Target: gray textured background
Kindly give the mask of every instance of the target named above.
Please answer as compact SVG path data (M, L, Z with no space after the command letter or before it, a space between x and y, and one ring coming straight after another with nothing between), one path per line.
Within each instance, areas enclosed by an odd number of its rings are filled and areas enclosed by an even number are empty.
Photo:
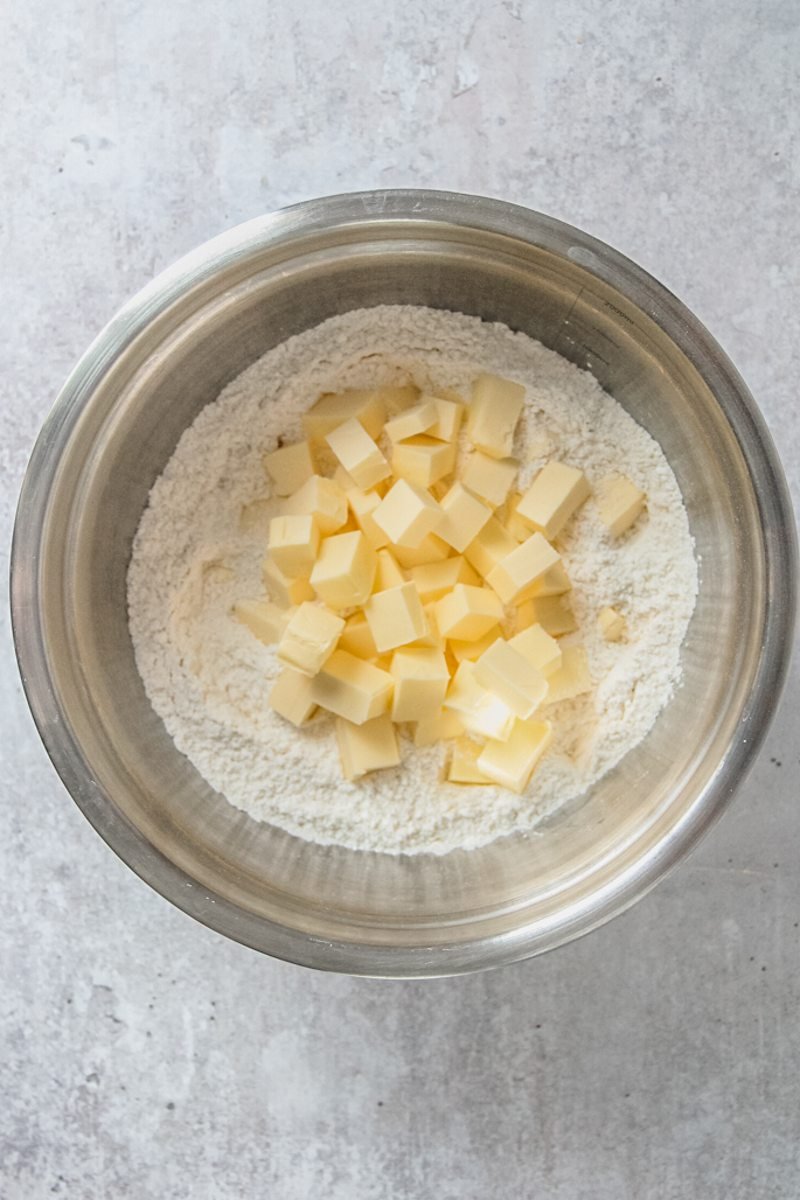
M152 894L104 847L63 791L36 738L16 679L4 613L0 697L3 797L0 825L0 1198L318 1200L528 1200L744 1200L800 1196L800 836L797 666L767 745L732 811L689 861L632 912L585 940L539 960L482 977L402 985L323 976L264 959L205 930ZM387 0L69 1L7 0L0 58L2 101L0 516L5 558L16 493L37 428L68 368L120 302L176 256L223 228L275 206L321 193L386 185L436 186L494 194L557 214L608 240L658 275L704 319L742 369L778 437L796 497L800 494L798 219L800 9L794 0L636 0L503 1Z

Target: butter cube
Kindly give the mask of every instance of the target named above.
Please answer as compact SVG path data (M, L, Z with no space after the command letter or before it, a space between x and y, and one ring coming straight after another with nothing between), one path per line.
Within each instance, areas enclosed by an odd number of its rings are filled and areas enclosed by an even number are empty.
M560 462L552 461L545 465L539 472L517 507L518 516L551 541L559 534L570 518L585 501L591 492L584 472Z
M552 637L539 624L534 624L509 639L509 643L539 671L547 678L551 677L560 667L562 662L562 650L557 641Z
M289 496L315 474L309 445L306 440L298 443L282 447L271 453L265 454L262 461L265 469L272 482L275 493L280 496Z
M434 534L429 534L414 548L393 544L391 552L402 568L409 570L419 566L423 566L446 560L452 554L449 546Z
M361 531L334 535L323 540L319 557L311 572L310 582L316 594L333 609L342 609L364 604L371 592L377 566L376 554Z
M404 479L420 488L428 488L451 473L455 465L457 446L453 443L444 442L424 435L419 435L395 444L392 454L391 469L396 477Z
M299 727L306 723L313 715L317 707L311 697L311 681L309 677L290 669L284 669L280 673L270 692L269 705L274 711L294 725Z
M346 494L356 486L353 479L338 461L331 477L343 490Z
M538 598L562 595L571 590L572 585L562 561L560 561L545 572L531 587L529 598Z
M449 639L447 645L456 662L469 661L473 662L477 661L487 648L502 636L500 628L496 626L476 640Z
M462 556L454 556L445 560L411 568L408 574L418 591L423 604L440 598L451 590L459 582L471 584L476 586L480 584L480 577Z
M393 680L389 673L343 650L335 650L312 681L311 696L314 702L323 708L358 725L388 711L393 688Z
M496 509L505 503L517 472L518 464L514 458L495 459L477 450L469 457L461 477L465 487Z
M603 607L598 616L598 625L605 640L611 642L618 642L624 637L626 630L626 622L624 616L612 607Z
M474 676L478 683L498 697L518 717L524 719L531 716L541 703L547 692L547 683L542 672L532 665L531 660L505 640L497 639L474 664Z
M358 612L347 618L344 629L339 639L338 648L365 660L376 658L378 653L370 627L363 612Z
M540 533L534 533L531 537L519 545L491 569L486 578L487 583L496 591L503 603L510 604L529 598L532 585L552 567L561 561L558 553Z
M379 592L405 584L407 580L403 571L390 550L384 548L377 552L377 568L372 592Z
M308 515L313 516L322 535L327 536L339 530L348 519L348 504L344 490L334 481L315 474L282 504L283 513L289 515Z
M349 390L342 393L323 395L302 419L304 429L308 438L313 441L323 442L332 431L351 419L357 420L372 438L378 438L386 420L386 409L384 399L379 390Z
M525 541L530 535L531 531L530 526L519 516L518 508L523 496L519 493L513 493L509 498L500 517L506 529L517 542Z
M393 444L429 431L438 419L437 403L433 397L423 395L418 404L406 410L385 424L385 432Z
M284 574L268 554L263 562L262 573L265 586L272 600L285 608L290 608L314 597L314 590L310 584L308 578L303 577L293 578Z
M494 375L481 375L473 383L472 398L467 417L467 430L472 444L495 459L508 458L512 453L515 429L523 408L525 389L519 384Z
M290 612L270 602L269 601L239 601L233 607L233 616L248 628L253 635L264 644L273 644L279 641L290 618Z
M373 439L357 419L352 418L330 432L325 439L341 465L359 488L366 489L372 487L391 474L391 469L388 462Z
M321 605L304 601L298 608L289 621L278 645L277 656L285 664L306 675L315 675L333 651L345 626L345 621Z
M388 417L393 417L399 413L417 404L421 398L419 389L413 385L405 385L399 386L394 385L377 388L372 394L382 402Z
M443 517L436 534L459 552L464 551L478 536L480 532L492 517L491 509L463 486L460 482L456 481L440 501Z
M548 704L576 697L591 690L592 682L585 648L573 645L562 647L562 666L548 679L549 689L547 700Z
M646 502L646 495L626 477L621 475L603 480L597 490L597 502L600 518L608 528L613 537L618 538L632 526L644 510Z
M418 747L425 747L436 744L442 741L458 737L464 734L464 728L456 713L451 711L440 709L438 713L417 722L414 731L414 744Z
M303 576L308 577L318 555L320 544L320 532L312 516L286 515L271 518L269 530L269 550L272 560L284 574L294 577Z
M421 636L415 639L411 645L418 647L432 647L446 651L446 639L439 633L435 610L435 602L430 602L422 605L425 619L425 631Z
M479 683L475 676L475 664L465 661L459 665L452 679L442 707L457 714L465 729L478 735L503 740L511 734L515 719L514 714L502 700Z
M573 632L578 628L568 597L561 595L537 596L524 603L518 611L518 621L517 628L521 630L532 624L538 623L551 637L558 637ZM523 624L523 608L526 616L527 624Z
M380 550L388 544L388 537L385 533L374 521L374 512L383 498L374 490L364 491L359 488L351 487L346 493L348 503L356 523L375 550Z
M394 722L418 721L432 718L440 711L450 681L450 677L444 655L439 649L407 647L394 653L390 670L394 683L391 716Z
M358 779L368 772L400 765L400 756L396 732L388 715L383 715L358 725L339 717L336 722L336 734L343 775L348 780Z
M477 759L477 769L498 784L517 793L524 791L536 766L552 740L552 727L548 721L530 720L516 720L510 737L503 742L491 741L485 745Z
M373 519L396 546L419 547L424 538L435 531L442 519L442 513L439 506L426 491L400 478L392 487L373 513Z
M465 640L476 640L481 637L502 620L504 614L502 606L496 595L487 588L458 583L451 592L435 603L435 611L438 629L444 637Z
M364 610L379 654L414 641L426 632L425 617L418 592L412 583L408 582L398 586L374 593L365 605Z
M464 556L485 580L493 568L517 547L518 543L504 528L496 518L492 516L477 536L464 550Z
M459 737L453 746L447 770L447 780L452 783L467 784L491 784L492 780L478 768L478 759L482 751L482 746L464 737Z
M437 420L427 431L431 437L450 442L455 441L460 429L465 409L463 401L436 397L434 401L437 413Z

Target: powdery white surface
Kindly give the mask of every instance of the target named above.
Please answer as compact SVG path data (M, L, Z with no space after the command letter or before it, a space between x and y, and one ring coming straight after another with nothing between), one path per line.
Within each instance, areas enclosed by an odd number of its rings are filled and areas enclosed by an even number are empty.
M177 745L215 789L248 814L310 840L389 852L442 852L477 846L515 830L530 830L545 814L588 789L644 737L669 698L680 674L679 649L694 606L698 577L687 519L676 480L658 444L589 375L523 334L464 315L406 306L360 310L330 320L274 348L232 382L186 431L154 488L134 542L128 585L130 625L138 666L150 700ZM555 739L523 797L495 787L459 787L439 781L445 748L416 749L404 736L402 766L353 782L342 780L331 720L321 718L300 732L269 711L268 694L279 669L273 648L263 646L229 615L235 600L262 595L261 570L269 515L276 510L260 461L279 441L301 437L300 417L322 391L413 382L425 390L449 387L464 391L481 370L511 376L526 386L526 404L516 437L522 484L551 456L583 468L591 483L621 470L648 494L647 514L621 543L610 540L590 499L558 543L573 584L572 598L580 633L597 686L593 694L548 708ZM625 612L629 640L608 645L597 632L596 614L607 603Z

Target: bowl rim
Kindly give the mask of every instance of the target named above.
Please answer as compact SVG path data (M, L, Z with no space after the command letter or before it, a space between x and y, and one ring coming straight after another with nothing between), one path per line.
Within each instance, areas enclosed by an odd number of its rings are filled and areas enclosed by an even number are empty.
M787 673L797 600L797 538L791 500L775 446L754 400L729 358L693 313L650 274L604 242L558 219L499 199L445 191L390 189L337 194L304 201L251 219L207 241L166 268L122 306L91 343L68 376L34 444L20 493L12 541L10 583L13 641L26 697L45 749L72 798L106 843L138 876L177 907L214 931L274 957L313 968L377 977L412 978L461 974L519 961L577 938L623 912L648 892L691 849L718 818L754 760L775 711ZM636 304L670 337L710 387L734 432L750 474L761 516L768 602L764 620L764 641L738 736L726 749L718 770L660 842L603 886L548 920L528 922L507 933L441 946L390 946L320 939L249 913L201 885L150 844L94 782L49 684L48 660L37 596L42 527L52 476L70 432L98 380L149 323L187 291L263 249L327 228L417 221L506 235L569 258Z

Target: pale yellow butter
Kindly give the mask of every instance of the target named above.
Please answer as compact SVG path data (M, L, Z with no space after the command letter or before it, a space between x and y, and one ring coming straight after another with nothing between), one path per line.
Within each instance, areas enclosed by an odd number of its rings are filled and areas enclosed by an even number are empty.
M285 608L290 608L314 597L314 590L306 577L293 578L286 575L272 560L268 554L263 561L262 574L265 586L272 600Z
M504 742L494 741L487 742L477 759L477 769L496 783L517 793L524 791L536 766L552 740L552 728L549 722L531 719L516 721L509 737Z
M435 531L441 522L442 514L440 507L425 490L400 478L390 489L373 514L374 520L396 546L418 547L425 537Z
M450 474L454 470L457 448L455 443L445 442L422 434L395 444L392 451L391 468L395 476L415 485L420 488L428 488Z
M517 547L518 543L499 522L496 517L491 516L478 535L464 550L464 556L485 580L493 568Z
M530 596L532 587L546 572L560 561L558 553L540 533L534 533L529 539L514 548L510 553L492 568L486 578L487 583L494 589L504 604L517 603Z
M480 532L492 517L491 508L465 488L460 482L456 481L442 498L440 504L443 517L436 534L459 552L463 552L478 536Z
M323 708L356 724L361 724L388 711L393 688L393 680L389 673L343 650L335 650L312 681L311 695L314 702Z
M437 422L438 414L436 402L433 397L423 395L418 404L404 411L386 423L385 432L391 441L396 443L426 432Z
M340 393L323 395L302 419L303 426L307 436L312 441L323 442L329 433L351 419L357 420L372 438L378 438L386 420L386 408L383 395L379 390L350 390Z
M315 675L334 650L345 626L344 620L323 606L305 601L298 608L289 621L278 645L277 656L283 663L307 675Z
M456 712L466 730L481 736L503 740L511 734L515 719L514 714L498 696L481 685L475 677L475 664L464 660L458 667L452 678L442 708Z
M339 530L348 520L348 505L345 492L341 486L333 480L315 474L283 503L282 508L283 513L289 515L308 515L313 516L322 535L327 536Z
M456 712L440 709L438 713L428 716L423 720L417 721L414 731L414 744L418 747L426 747L436 744L441 741L458 737L464 734L464 728Z
M364 604L371 592L377 567L376 553L361 531L333 535L323 540L319 557L311 572L310 582L316 594L333 609L342 609Z
M478 768L478 759L482 751L482 746L464 737L459 737L453 745L447 769L447 780L452 783L465 784L481 784L486 785L492 783L491 779Z
M473 384L472 397L467 416L467 431L472 444L492 457L500 459L509 457L512 453L515 429L523 407L525 390L522 385L497 376L485 374L478 377Z
M571 590L572 585L563 563L559 561L536 580L530 589L529 598L534 599L553 596L560 596Z
M411 570L416 567L428 565L446 560L452 552L450 547L434 534L429 534L415 548L394 544L392 546L392 554L403 569Z
M407 582L405 574L391 551L385 548L378 551L377 556L377 568L372 592L378 592L402 585Z
M435 603L435 611L438 629L444 637L465 640L477 640L503 619L503 607L497 596L487 588L458 583L451 592Z
M559 534L568 521L589 496L590 490L585 474L580 470L554 460L543 467L517 506L517 514L535 530L542 533L550 541Z
M620 475L603 480L597 490L597 504L600 517L614 538L622 536L635 522L644 510L646 502L646 495L625 476Z
M320 533L314 517L305 515L284 515L271 518L269 530L269 550L272 560L285 575L293 577L303 576L308 577L318 555L320 544Z
M565 593L556 595L538 596L525 602L518 611L518 629L522 630L529 625L538 623L550 636L557 637L573 632L577 629L577 623L568 598Z
M474 663L474 676L479 684L500 698L507 707L519 718L529 718L542 702L547 693L547 683L542 672L531 663L530 659L504 639L497 639Z
M288 668L281 671L270 692L269 705L276 713L297 727L302 726L312 717L317 707L311 696L311 678Z
M285 446L265 455L262 460L264 468L272 482L275 493L280 496L289 496L304 484L315 473L310 448L307 440L298 443Z
M240 601L233 606L233 615L240 622L260 641L265 644L273 644L279 641L290 618L291 611L280 607L268 601L260 600L256 601Z
M393 656L390 671L394 681L391 716L395 722L417 721L432 718L440 711L449 683L450 678L444 654L437 648L407 647L396 651Z
M382 715L358 725L341 718L336 719L336 734L343 774L347 780L357 779L370 772L399 765L400 757L396 731L388 715Z
M509 639L509 644L513 647L547 678L560 668L562 660L562 651L557 641L539 624L534 624Z
M374 593L365 604L364 611L379 654L407 644L424 635L427 629L425 617L419 595L413 583L407 582L402 585Z
M471 584L476 586L480 584L480 578L464 557L456 555L445 560L414 567L408 573L418 591L423 604L440 598L448 592L459 582Z
M475 662L493 642L502 636L500 627L496 625L481 637L475 640L448 639L447 645L456 662L468 661Z
M518 467L517 460L510 458L495 459L479 451L475 451L468 459L461 477L462 481L466 488L496 509L505 503L515 478Z
M389 540L387 534L374 522L374 513L383 498L374 490L365 491L359 488L351 487L346 492L347 500L356 523L375 550L379 550L387 546Z
M626 631L626 624L625 617L612 607L608 606L602 609L598 616L598 625L605 640L611 642L617 642L623 639Z
M427 431L430 436L446 441L456 441L463 419L465 409L463 401L436 397L434 401L437 412L437 421Z
M359 488L364 489L370 488L391 475L391 469L388 462L371 436L366 431L358 419L352 418L330 432L325 440L341 465Z
M339 639L338 648L346 651L362 659L372 659L378 656L378 651L374 641L370 627L363 612L357 612L348 617L345 623L345 627Z

